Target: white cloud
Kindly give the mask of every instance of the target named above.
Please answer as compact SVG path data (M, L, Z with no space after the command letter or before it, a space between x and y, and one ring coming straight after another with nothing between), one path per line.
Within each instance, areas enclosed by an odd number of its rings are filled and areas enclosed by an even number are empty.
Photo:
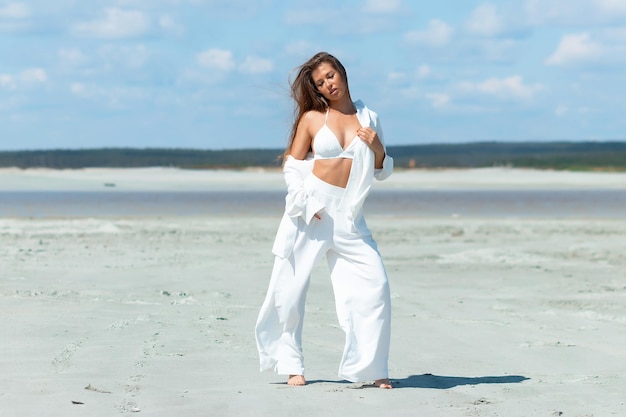
M394 96L400 95L409 99L414 99L419 97L419 89L418 87L410 75L404 72L396 71L392 71L387 74L386 85L390 96L396 97Z
M16 88L16 83L14 77L8 74L0 74L0 87L1 87L7 90L12 90Z
M432 71L430 67L427 65L420 65L417 70L416 72L418 79L424 79L428 78L432 75Z
M73 82L69 88L70 92L76 96L81 98L95 101L109 108L120 109L128 109L135 105L136 102L146 100L150 96L143 89L134 87L102 86L95 84L86 84L79 82Z
M550 66L555 66L569 67L585 65L603 66L605 67L618 65L623 66L626 61L626 27L609 27L603 29L563 35L554 51L544 61L545 65Z
M566 105L558 105L555 109L555 115L562 117L566 115L568 113L569 109Z
M73 48L68 49L63 49L59 50L58 54L62 62L67 65L79 65L86 61L85 55L79 49Z
M402 4L402 0L366 0L363 6L363 10L368 13L384 14L395 13L400 11Z
M481 44L482 51L486 59L496 62L506 61L511 62L517 60L518 56L515 52L516 47L520 46L520 42L512 39L494 38L489 38L484 40Z
M402 83L406 81L407 79L405 72L393 71L387 74L387 81L393 84Z
M412 31L405 34L405 38L409 43L419 44L431 47L440 47L448 44L452 37L454 32L453 28L442 21L437 19L434 19L429 22L427 29L420 31Z
M290 55L298 57L304 57L308 58L319 51L321 51L323 48L308 41L302 41L289 42L285 47L285 52Z
M558 20L566 14L572 14L572 4L570 0L526 0L524 4L524 13L529 24L534 25L539 25L546 24L552 21ZM567 3L567 2L569 2L569 8Z
M247 73L254 73L252 74L271 72L273 69L273 64L272 60L255 57L247 57L243 63L239 67L239 71Z
M600 8L601 11L607 14L626 14L626 1L622 0L594 0L595 5Z
M536 26L545 25L554 25L585 26L601 24L619 21L626 15L626 0L578 0L574 1L568 0L525 0L523 8L523 13L526 20L527 24Z
M19 75L19 79L24 83L29 84L44 82L47 80L47 76L46 71L40 68L33 68L22 71Z
M604 38L612 42L618 43L622 43L622 44L626 43L626 26L621 28L610 28L603 31Z
M108 45L103 47L99 52L99 54L106 64L106 69L116 68L121 66L123 67L136 69L144 66L150 57L150 50L142 44L138 44L136 45L121 46L113 45Z
M28 5L24 3L12 2L4 5L0 4L0 33L4 32L7 33L16 33L29 30L32 26L32 23L30 19L31 15L31 11Z
M502 99L510 99L527 101L532 99L536 93L543 89L543 85L539 84L528 85L524 84L523 78L517 75L500 79L496 78L491 78L479 83L463 82L458 85L460 90L469 93L477 93L496 97Z
M448 94L442 93L427 93L429 94L425 94L425 97L432 101L431 102L431 103L434 108L442 108L448 105L450 101L450 97Z
M498 13L496 6L489 4L484 4L477 7L470 15L465 24L467 31L473 34L485 36L492 36L501 32L504 27L503 18Z
M9 3L0 7L0 18L17 19L22 19L30 17L30 9L28 5L24 3Z
M164 30L168 32L172 33L176 35L181 35L185 33L185 27L174 20L174 19L167 15L162 15L159 19L159 26Z
M240 72L245 73L256 74L270 72L274 69L274 63L269 59L251 56L246 57L244 61L239 64L235 61L232 51L215 48L197 54L197 61L199 65L205 68L216 70L222 72L233 71L236 67Z
M72 83L70 87L70 91L74 94L80 96L84 96L86 93L86 87L84 84L76 82L77 83Z
M197 62L202 66L206 68L213 69L220 71L229 71L235 68L236 65L231 51L214 48L200 53L197 56Z
M289 25L319 25L324 22L335 21L341 16L339 10L327 10L306 8L308 9L296 10L288 10L285 16L285 22Z
M604 48L601 44L591 40L590 34L586 32L585 33L573 34L563 36L556 50L545 61L546 65L553 66L567 65L569 64L586 62L595 60L604 53Z
M9 74L0 74L0 87L1 87L7 90L13 90L23 86L30 86L42 83L48 80L46 71L40 68L30 68L13 75Z
M363 6L357 8L338 2L331 7L318 6L301 9L294 9L288 8L284 15L284 23L289 26L297 26L301 32L302 26L312 26L320 28L326 36L353 36L357 34L370 34L383 31L387 32L392 28L397 26L396 17L404 8L399 0L370 0L365 2Z
M136 37L145 34L150 28L150 23L148 17L140 11L124 10L116 8L110 8L105 10L105 16L100 20L75 24L72 30L76 35L100 38L118 39L123 38Z
M408 99L411 100L419 98L420 92L419 88L414 85L410 85L403 88L398 89L398 93L403 97Z
M589 28L607 25L623 24L626 16L626 0L523 0L521 1L492 1L481 4L471 11L464 23L464 27L468 34L489 37L508 35L515 37L530 33L533 27L547 27L564 26Z

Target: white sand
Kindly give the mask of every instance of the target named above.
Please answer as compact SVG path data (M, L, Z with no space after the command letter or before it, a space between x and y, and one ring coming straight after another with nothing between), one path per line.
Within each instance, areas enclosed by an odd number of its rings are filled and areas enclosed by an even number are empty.
M309 294L304 337L308 387L289 388L282 377L259 372L252 328L267 286L272 260L270 249L279 218L208 218L28 220L0 218L0 332L2 336L0 362L0 417L138 415L161 416L418 416L626 416L626 223L608 220L545 220L368 218L389 272L393 297L393 330L390 366L395 390L360 389L361 385L343 383L335 378L344 338L336 322L329 279L324 264L315 271ZM110 172L107 177L123 183L126 176L121 172ZM50 175L38 179L37 188L55 182ZM153 180L139 175L133 180L143 186ZM0 183L3 190L16 189L5 177ZM563 173L560 184L574 181ZM258 179L267 186L276 180Z
M284 183L280 171L276 169L251 168L244 170L184 170L173 168L149 168L111 169L91 168L75 170L64 170L0 168L0 191L56 191L167 190L191 191L197 190L249 189L284 190ZM463 169L430 170L398 170L388 180L374 183L377 188L408 189L456 189L461 188L518 189L523 188L546 189L570 189L575 188L598 189L626 189L626 172L613 173L609 172L573 172L504 168Z

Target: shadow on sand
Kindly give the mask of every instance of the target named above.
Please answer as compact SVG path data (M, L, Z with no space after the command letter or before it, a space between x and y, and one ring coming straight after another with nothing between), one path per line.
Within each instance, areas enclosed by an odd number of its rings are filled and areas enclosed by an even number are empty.
M471 377L449 376L442 376L430 374L424 374L420 375L412 375L405 378L391 378L393 388L413 388L436 389L449 389L457 386L487 384L508 384L519 383L531 379L526 377L517 375L495 376ZM319 383L327 383L351 385L351 388L367 388L373 386L368 384L352 383L345 381L317 380L307 381L307 385Z
M449 389L457 386L468 385L491 384L503 384L520 383L530 378L517 375L495 376L471 377L449 376L442 376L430 374L424 374L420 375L412 375L408 377L400 379L391 378L392 382L394 388L418 388L441 389Z

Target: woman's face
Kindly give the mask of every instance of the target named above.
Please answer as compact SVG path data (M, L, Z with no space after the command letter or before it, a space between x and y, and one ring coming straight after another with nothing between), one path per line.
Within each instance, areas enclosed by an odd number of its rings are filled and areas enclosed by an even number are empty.
M347 92L347 86L339 71L336 70L333 65L327 62L322 62L312 73L313 82L319 92L329 101L334 101L344 96Z

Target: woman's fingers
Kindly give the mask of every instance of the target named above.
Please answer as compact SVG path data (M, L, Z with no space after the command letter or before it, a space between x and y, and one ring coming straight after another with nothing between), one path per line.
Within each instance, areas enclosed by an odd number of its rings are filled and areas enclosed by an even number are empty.
M382 150L382 145L375 130L369 127L364 127L366 128L361 128L357 130L357 136L367 144L374 152Z
M357 130L357 135L362 139L369 142L373 141L374 137L376 136L376 132L372 129L368 127L366 128L361 128Z

